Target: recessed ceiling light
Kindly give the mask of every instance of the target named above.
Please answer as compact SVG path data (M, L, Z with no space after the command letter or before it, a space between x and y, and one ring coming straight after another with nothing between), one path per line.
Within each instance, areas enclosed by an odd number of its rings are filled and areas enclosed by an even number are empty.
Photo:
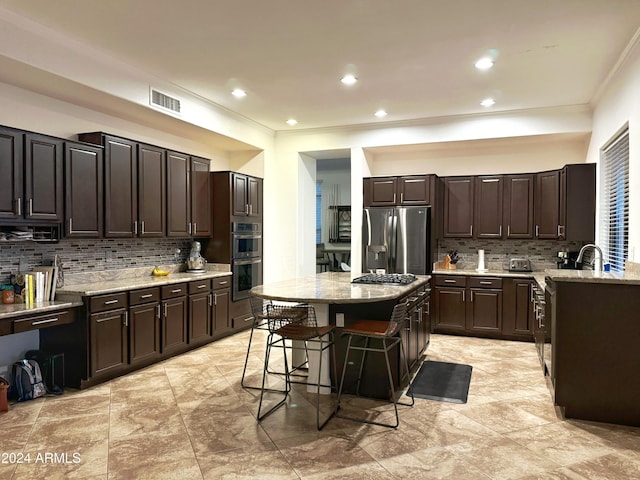
M490 107L494 105L496 103L494 99L492 98L486 98L480 102L481 105L485 107Z
M355 84L358 80L355 76L351 74L346 74L341 80L342 83L346 85L351 85Z
M481 58L475 62L475 67L480 70L487 70L493 67L494 63L494 59L490 57L486 56Z
M236 97L237 98L241 98L246 96L247 95L246 91L243 90L239 88L235 88L232 92L232 95Z
M383 109L378 109L374 114L376 117L381 118L385 117L387 114L387 112Z
M298 121L292 118L291 118L286 121L286 122L288 125L293 126L297 124L298 122Z

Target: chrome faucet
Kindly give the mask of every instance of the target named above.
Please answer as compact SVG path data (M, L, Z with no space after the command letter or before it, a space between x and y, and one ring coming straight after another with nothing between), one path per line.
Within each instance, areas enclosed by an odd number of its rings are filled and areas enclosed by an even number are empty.
M595 250L599 253L599 269L594 267L594 271L603 271L603 254L601 249L595 244L586 244L580 249L579 254L576 260L576 263L581 263L583 258L584 253L586 249L591 248ZM594 261L595 264L595 258Z

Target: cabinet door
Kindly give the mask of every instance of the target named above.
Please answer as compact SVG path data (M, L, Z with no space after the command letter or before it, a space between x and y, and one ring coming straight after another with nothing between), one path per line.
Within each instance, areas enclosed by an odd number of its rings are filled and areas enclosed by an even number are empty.
M561 231L561 239L569 241L578 241L593 243L595 236L595 214L596 168L594 163L586 164L572 164L564 167L561 183Z
M232 210L231 214L235 216L244 216L249 214L248 206L248 177L244 175L233 173L232 176Z
M205 293L189 296L189 343L196 343L199 341L208 339L211 334L211 326L212 296L209 292Z
M139 144L138 149L138 212L139 228L138 235L142 237L165 237L166 225L166 151L154 146Z
M115 372L119 371L125 367L127 362L127 330L126 326L128 314L126 308L92 314L90 316L90 340L91 362L90 372L92 376L103 374L107 372Z
M208 237L212 235L211 200L211 185L210 164L209 160L195 157L191 157L191 188L192 232L194 237Z
M186 297L179 297L162 301L162 322L161 337L162 353L169 353L184 350L187 344L187 325L188 321L187 314L187 301Z
M396 177L379 177L377 178L371 178L369 183L370 193L369 191L370 205L373 206L392 206L396 205L397 198L396 191Z
M159 302L151 303L130 307L129 326L129 360L131 365L137 365L160 357L160 306Z
M431 203L430 198L430 177L425 175L423 176L408 176L397 178L397 189L400 195L399 202L400 205L427 205Z
M65 232L67 237L101 238L103 234L103 215L104 211L103 194L103 148L66 142L65 147L65 193L66 197L65 214Z
M0 128L0 172L3 172L0 176L0 220L10 219L11 220L22 218L24 210L23 197L23 152L24 138L23 133L12 129Z
M475 179L474 229L475 228L474 234L475 238L502 238L503 232L502 222L503 218L502 212L503 208L503 180L502 176L482 176Z
M64 141L36 134L25 134L25 198L25 218L35 220L44 220L58 223L62 223L64 214L63 205L63 155Z
M515 283L515 310L514 314L515 322L513 334L519 335L523 335L524 337L531 338L534 328L534 311L532 297L533 281L516 280Z
M534 180L535 176L532 174L523 174L519 175L508 175L504 177L505 185L504 190L505 194L504 199L504 216L503 225L506 226L506 238L515 239L533 239L534 225Z
M213 291L213 310L212 308L213 316L212 320L213 328L213 333L216 334L226 332L231 330L231 325L229 312L230 302L230 289L221 289Z
M435 292L436 310L434 330L439 331L444 331L463 332L466 327L466 292L464 288L456 288L436 287Z
M473 234L474 177L450 177L444 179L445 192L444 205L444 237L472 238Z
M430 290L428 290L424 298L424 304L422 309L421 338L421 347L420 352L423 353L429 345L430 339L430 333L432 328L431 321L431 297Z
M496 290L471 288L469 291L469 300L467 324L467 328L468 332L498 334L501 332L502 320L502 292Z
M135 142L115 137L105 136L103 141L105 150L105 237L115 237L128 238L136 236L138 224L137 211L137 150Z
M190 172L190 156L183 154L169 151L167 154L167 210L168 214L167 227L167 236L174 237L187 237L191 235L192 226L191 219Z
M248 205L248 215L252 217L260 217L262 214L262 180L258 178L252 177L248 177L247 181L248 191L247 195Z
M556 170L553 171L536 174L535 209L535 237L541 239L558 239L560 227L560 216L559 212L560 206L560 171Z

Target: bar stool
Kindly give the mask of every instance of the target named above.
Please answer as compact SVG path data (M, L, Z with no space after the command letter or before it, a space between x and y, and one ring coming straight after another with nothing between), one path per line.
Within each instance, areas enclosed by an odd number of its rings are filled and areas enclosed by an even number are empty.
M290 392L292 383L298 383L291 380L292 373L295 369L290 367L287 355L287 350L304 349L308 360L309 344L313 345L313 349L319 353L318 378L315 383L303 382L309 385L316 385L316 417L317 429L321 430L333 416L334 412L321 422L320 417L320 392L322 387L331 389L331 385L322 385L320 380L322 376L322 358L325 350L331 349L333 353L333 365L335 370L334 334L335 325L319 326L318 327L314 307L307 305L284 306L272 305L266 318L269 332L266 347L261 391L257 419L261 421L285 403ZM284 369L285 385L284 390L276 390L265 387L271 352L274 347L282 349ZM280 401L263 412L263 405L265 392L277 392L285 395ZM334 369L334 379L336 374Z
M411 403L404 403L397 400L389 358L389 352L398 344L400 351L400 363L404 366L405 374L398 379L400 385L405 375L409 380L409 370L406 356L400 334L404 326L407 315L407 306L405 302L395 305L389 321L359 320L353 323L350 327L343 329L342 334L349 336L348 340L343 369L339 386L335 417L392 428L396 428L399 424L398 405L413 406L415 401L412 393L407 394L411 399ZM384 423L351 416L339 413L344 382L349 356L352 350L358 350L363 352L356 384L356 396L360 391L360 384L366 357L369 352L380 352L384 353L389 385L390 398L394 406L395 416L395 424ZM364 339L364 347L353 344L354 337ZM374 346L370 345L373 340ZM376 343L380 347L375 347Z
M261 390L261 386L254 386L245 384L245 378L255 329L268 331L269 327L268 318L276 316L281 310L274 308L275 306L272 301L263 299L255 296L250 296L250 302L253 319L249 341L247 348L241 381L242 388ZM304 368L308 361L308 360L295 367L294 371ZM294 312L298 315L303 313L303 310ZM275 373L284 374L284 372L274 372L270 371L269 373ZM300 376L307 376L305 375L297 375Z

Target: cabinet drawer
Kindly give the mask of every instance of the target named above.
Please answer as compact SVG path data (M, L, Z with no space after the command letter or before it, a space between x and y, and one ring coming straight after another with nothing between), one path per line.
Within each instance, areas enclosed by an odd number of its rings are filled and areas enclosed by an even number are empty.
M188 288L189 294L192 294L208 292L211 290L211 283L210 279L204 279L199 281L189 282Z
M162 299L174 298L186 295L188 291L186 283L181 283L179 284L167 285L162 287L161 294Z
M437 275L436 278L435 283L437 286L458 287L466 287L466 281L467 277L462 275Z
M232 327L233 329L237 329L245 327L251 325L253 321L253 318L251 314L247 314L249 315L243 315L238 317L234 317L232 320Z
M469 286L473 288L483 288L502 289L502 278L492 277L474 277L469 277Z
M160 291L159 287L151 287L153 288L142 289L129 292L129 305L137 305L146 303L157 302L160 297Z
M74 315L68 310L58 312L26 318L27 319L15 320L13 323L13 333L17 333L64 324L74 322Z
M213 283L213 290L225 288L229 288L231 285L231 276L224 276L222 277L214 278L212 279Z
M128 306L127 299L127 292L122 292L120 293L103 295L95 296L90 298L90 312L95 313L118 308L123 308Z

